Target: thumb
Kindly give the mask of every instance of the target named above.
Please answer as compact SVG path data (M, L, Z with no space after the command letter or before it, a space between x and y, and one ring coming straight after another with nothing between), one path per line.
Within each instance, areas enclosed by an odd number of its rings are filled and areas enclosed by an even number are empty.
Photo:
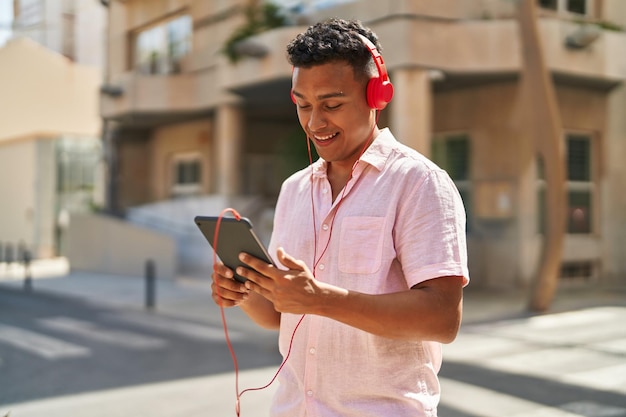
M303 265L290 255L286 253L284 249L281 247L277 249L277 256L282 265L291 270L303 270Z

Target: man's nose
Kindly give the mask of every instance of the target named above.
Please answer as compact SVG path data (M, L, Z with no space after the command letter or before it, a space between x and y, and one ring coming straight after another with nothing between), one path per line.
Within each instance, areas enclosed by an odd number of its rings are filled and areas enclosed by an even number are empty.
M310 117L308 122L308 126L310 130L315 132L322 128L326 126L327 123L324 115L322 111L317 109L313 109L310 114Z

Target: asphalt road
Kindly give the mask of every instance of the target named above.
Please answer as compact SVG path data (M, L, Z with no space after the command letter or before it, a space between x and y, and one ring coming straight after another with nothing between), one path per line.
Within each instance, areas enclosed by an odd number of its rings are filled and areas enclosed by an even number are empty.
M0 289L0 404L14 403L50 397L189 378L233 371L232 359L225 343L223 330L203 323L130 309L105 307L75 299L40 293L30 294L10 289ZM239 331L230 331L241 370L277 365L281 359L274 344L265 339L258 339Z
M150 312L124 304L102 303L106 286L88 286L91 297L63 296L67 289L54 293L43 291L44 285L61 288L61 283L40 281L34 293L26 293L18 286L0 286L0 417L10 409L12 417L67 417L122 417L131 416L170 417L233 416L233 365L215 309L206 302L207 294L196 288L184 296L172 289L164 291L159 312ZM443 417L626 417L626 292L575 293L572 299L563 294L556 310L544 315L514 314L509 317L494 312L511 310L509 300L469 293L466 297L467 320L455 342L444 347L444 363L440 373L442 396L438 413ZM242 387L258 386L270 381L279 363L275 335L253 331L249 322L232 310L232 336L243 377ZM243 417L266 417L273 388L242 397ZM115 299L123 299L126 294L119 289L125 281L121 279L115 286ZM86 285L88 278L82 275L72 286Z

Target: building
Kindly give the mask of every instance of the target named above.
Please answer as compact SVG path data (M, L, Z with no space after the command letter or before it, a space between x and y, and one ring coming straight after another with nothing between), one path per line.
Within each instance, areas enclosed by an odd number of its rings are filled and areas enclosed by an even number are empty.
M106 17L106 9L98 0L83 1L79 0L13 0L13 10L14 14L12 27L13 37L27 37L51 50L56 52L79 64L103 69L104 52L105 48L104 38Z
M251 6L262 16L263 1L172 1L112 0L108 2L108 60L101 100L109 167L108 200L111 209L143 223L180 230L197 214L218 213L220 209L232 204L254 220L267 218L282 179L307 162L305 143L289 97L291 70L284 57L285 44L310 23L331 16L358 18L374 29L381 38L386 65L396 90L392 103L381 113L380 126L388 125L399 139L432 158L450 172L464 198L468 214L468 245L474 286L525 287L537 271L543 239L545 185L541 166L532 148L533 130L522 118L521 77L524 66L516 3L504 0L424 1L280 1L285 7L285 24L249 37L232 38L253 26L246 11ZM626 154L625 82L626 76L626 3L620 0L539 0L539 26L545 58L557 98L563 140L566 147L568 209L565 213L567 228L561 273L563 280L624 280L626 276L626 197L623 192L626 170L621 160Z
M13 0L10 25L12 38L0 51L0 110L3 122L0 128L0 166L2 170L0 192L7 197L3 203L3 217L0 221L0 240L5 250L0 253L15 257L17 247L29 250L34 257L51 257L64 253L63 236L67 227L70 213L89 211L103 203L102 181L103 175L101 136L101 121L98 110L98 99L102 76L101 68L104 56L104 37L105 7L97 1L59 0Z
M2 196L2 216L0 220L0 241L15 260L18 247L30 250L34 257L52 257L62 252L61 239L70 212L88 210L95 204L103 204L96 198L97 168L101 158L100 119L98 109L98 94L102 74L97 68L81 66L27 38L10 40L0 51L0 112L2 119L0 126L0 192Z

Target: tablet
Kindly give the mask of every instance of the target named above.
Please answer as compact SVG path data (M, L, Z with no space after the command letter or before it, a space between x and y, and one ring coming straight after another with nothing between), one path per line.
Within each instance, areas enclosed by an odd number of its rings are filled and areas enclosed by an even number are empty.
M196 216L194 220L202 233L216 252L220 260L227 266L234 271L239 266L246 266L238 258L239 253L243 252L247 253L264 261L269 264L273 264L272 260L263 244L254 231L250 220L244 217L239 220L233 217L222 217L220 224L217 240L217 248L213 247L218 216ZM241 283L245 282L246 278L235 274L234 278Z

